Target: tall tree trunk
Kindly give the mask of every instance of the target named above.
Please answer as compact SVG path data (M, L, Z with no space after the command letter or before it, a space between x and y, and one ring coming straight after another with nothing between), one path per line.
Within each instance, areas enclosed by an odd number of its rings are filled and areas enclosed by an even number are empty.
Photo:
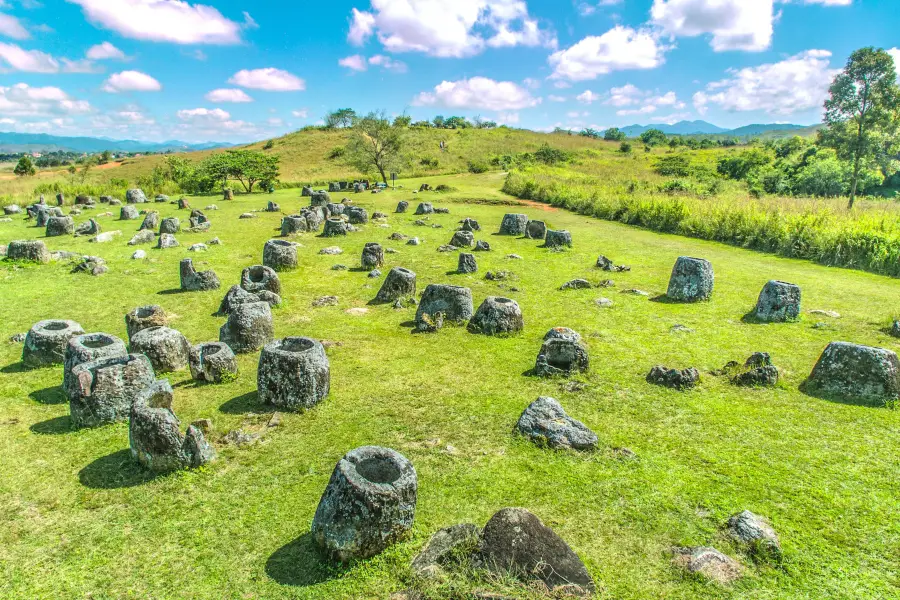
M377 167L379 171L386 186L388 181L387 178L386 173L384 167L380 164L378 164Z
M850 195L848 207L848 210L853 208L855 201L857 192L860 168L860 158L858 153L854 163L854 168Z

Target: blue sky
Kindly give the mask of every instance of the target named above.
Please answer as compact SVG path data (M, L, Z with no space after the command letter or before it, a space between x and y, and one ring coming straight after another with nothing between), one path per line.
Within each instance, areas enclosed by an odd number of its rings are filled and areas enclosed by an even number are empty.
M328 110L344 107L409 114L415 119L444 115L480 116L513 126L539 129L619 126L703 119L724 127L763 122L816 123L831 79L854 49L868 45L892 49L900 59L900 17L896 0L334 0L330 2L217 0L0 0L0 130L152 140L243 141L267 138L318 122Z

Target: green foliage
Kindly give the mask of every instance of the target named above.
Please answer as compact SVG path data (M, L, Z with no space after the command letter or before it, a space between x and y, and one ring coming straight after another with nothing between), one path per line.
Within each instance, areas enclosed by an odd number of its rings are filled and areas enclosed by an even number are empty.
M626 136L620 129L615 127L607 128L603 133L603 139L607 141L620 142L625 140Z
M353 127L358 117L354 109L344 108L326 114L324 119L326 128L330 129L347 128Z
M274 148L274 140L268 140L263 147L263 150L270 150Z
M365 117L357 119L353 127L346 149L346 162L363 174L370 173L373 169L378 171L384 183L387 183L388 172L400 170L401 162L401 155L404 145L404 127L394 127L384 111L370 113Z
M747 179L751 172L771 162L772 158L765 150L759 149L751 149L739 153L726 156L720 159L717 166L718 173L731 179L742 180Z
M404 114L395 117L393 124L396 128L397 127L405 128L410 126L412 121L411 116Z
M468 164L468 170L470 173L477 174L484 173L490 170L490 165L483 161L470 161Z
M571 154L563 150L549 146L549 144L545 143L534 153L534 159L539 162L550 165L567 162L572 158Z
M629 154L633 151L633 147L631 142L626 141L622 141L619 147L619 152L625 154Z
M428 169L437 169L439 166L439 159L432 157L424 157L420 159L420 165Z
M346 154L346 148L342 146L337 146L330 151L327 157L328 159L333 160L339 159L343 158Z
M688 155L683 153L665 156L657 159L655 164L654 169L658 174L665 176L686 177L692 174L691 162Z
M640 139L646 146L650 147L662 145L666 144L667 140L665 133L658 129L650 129L641 134Z
M33 176L36 174L36 169L30 155L23 155L19 160L13 171L15 175L20 177Z

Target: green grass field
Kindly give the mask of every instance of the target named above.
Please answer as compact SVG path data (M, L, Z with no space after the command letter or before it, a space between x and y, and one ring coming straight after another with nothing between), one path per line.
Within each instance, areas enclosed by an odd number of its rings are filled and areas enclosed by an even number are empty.
M209 234L179 234L180 249L148 250L148 260L132 261L127 241L140 223L101 216L103 229L124 232L115 242L95 245L75 238L48 238L50 250L71 250L106 257L111 272L99 277L70 274L68 265L23 266L1 262L0 313L0 598L267 598L385 598L410 586L409 561L438 528L465 521L483 525L494 512L509 505L529 508L569 542L597 581L599 599L797 599L898 598L900 591L900 412L811 398L797 391L828 341L843 340L897 349L900 344L882 331L896 314L900 280L624 226L541 205L522 206L499 191L504 179L497 173L430 178L457 188L452 194L410 194L422 180L404 180L405 190L350 196L361 206L390 213L389 228L370 225L340 241L301 235L300 269L282 275L285 304L274 312L276 336L303 335L340 343L329 350L333 392L320 406L304 414L290 414L255 447L222 446L221 437L233 429L263 427L270 411L255 400L257 354L241 356L238 380L221 386L195 385L186 371L168 376L177 391L174 410L184 423L211 417L220 460L201 471L151 478L130 461L127 424L73 432L61 384L62 367L25 371L20 366L21 345L4 340L44 318L74 318L89 332L104 331L125 338L124 314L138 305L161 304L192 343L216 340L223 319L211 316L243 267L260 263L264 241L276 236L281 215L262 213L254 220L238 220L239 213L263 208L270 195L239 196L232 204L216 198L191 198L194 207L217 203ZM308 535L313 514L336 461L348 450L366 443L395 447L413 462L419 475L419 503L412 537L375 558L343 569L328 566L316 553ZM449 282L472 287L476 306L488 295L510 296L521 304L527 325L522 335L498 340L449 327L433 335L411 335L413 311L366 305L381 284L360 272L330 270L335 263L357 266L363 245L371 240L396 249L385 267L406 266L417 273L420 291L429 283ZM550 395L600 435L602 451L591 454L542 450L512 435L522 410L540 395ZM561 381L527 377L547 329L570 326L583 334L593 360L584 391L566 392ZM631 288L664 294L672 265L679 255L703 256L716 267L716 289L711 303L677 306L623 293ZM755 566L721 532L726 517L745 508L768 517L781 537L786 560L780 568ZM746 564L748 576L727 589L686 576L670 564L672 545L713 545ZM742 322L767 279L789 280L803 287L804 317L798 324L758 325ZM551 253L532 241L494 236L504 212L524 212L574 234L574 249ZM741 389L707 373L755 351L769 351L784 377L776 389ZM478 219L494 252L480 254L478 275L453 275L458 256L436 252L464 216ZM654 364L701 369L704 381L696 391L681 393L649 385L643 378ZM179 286L178 261L187 256L218 273L224 289L207 293L171 293ZM449 207L452 214L431 216L443 229L414 226L415 216L391 214L400 199ZM463 581L429 591L433 598L471 598L488 583ZM44 235L18 217L0 225L0 242ZM558 286L573 278L614 279L615 288L562 292ZM632 267L631 273L604 274L593 267L599 253ZM274 195L287 215L303 205L296 189ZM217 236L224 242L203 254L187 253L187 246ZM426 240L419 248L386 240L394 230ZM513 271L509 282L485 281L486 270ZM533 598L535 591L503 584L508 597ZM339 295L338 307L312 308L313 299ZM839 311L839 320L807 314L811 308ZM343 256L318 256L319 248L341 245ZM153 205L165 215L188 216L171 205ZM622 460L614 448L633 449L639 460ZM614 300L609 310L594 304L601 295ZM673 332L678 323L694 332Z

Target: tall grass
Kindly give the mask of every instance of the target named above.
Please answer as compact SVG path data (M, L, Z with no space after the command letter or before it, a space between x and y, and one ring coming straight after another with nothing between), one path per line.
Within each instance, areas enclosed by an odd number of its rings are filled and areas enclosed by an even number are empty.
M583 214L658 231L720 242L788 257L806 259L825 265L853 268L900 277L900 205L884 201L863 201L851 212L843 208L844 199L822 200L785 198L754 199L734 186L729 186L720 196L704 197L690 194L676 195L665 193L648 178L642 181L623 181L568 169L534 167L510 172L502 190L516 197L546 203Z

